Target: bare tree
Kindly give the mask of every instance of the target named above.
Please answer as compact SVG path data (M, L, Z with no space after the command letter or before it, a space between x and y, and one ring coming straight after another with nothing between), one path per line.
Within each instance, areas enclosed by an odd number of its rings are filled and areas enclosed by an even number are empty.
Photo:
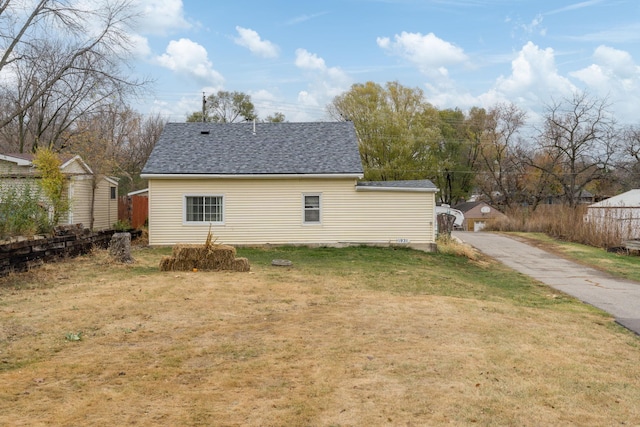
M76 122L76 130L65 150L75 154L79 154L92 169L99 174L115 176L121 178L119 188L123 193L143 188L145 182L140 179L140 174L166 123L166 119L157 114L146 117L126 106L113 104L101 107L99 114L88 116Z
M107 0L91 3L91 7L83 8L65 0L39 0L31 3L18 0L3 0L0 4L0 94L3 101L0 105L0 129L4 138L3 148L21 152L34 150L42 144L57 150L62 149L73 134L75 121L84 115L94 113L100 105L122 100L145 86L146 82L128 78L123 71L131 47L127 33L128 25L134 20L134 11L128 0Z
M135 112L132 116L134 128L124 144L119 147L117 167L115 174L121 178L120 185L120 189L125 193L136 190L142 189L146 186L146 182L140 178L141 172L158 139L163 130L167 120L158 114L144 118Z
M93 183L94 193L101 178L105 176L113 176L121 178L119 188L125 193L143 186L144 182L140 178L140 173L164 126L165 120L158 115L144 119L142 115L123 105L113 104L101 107L99 114L84 117L76 122L74 135L68 141L67 151L81 156L94 172Z
M546 163L542 164L533 162L534 166L553 176L562 189L562 195L565 203L571 206L576 206L580 195L587 185L605 176L612 164L613 157L618 147L615 120L608 111L609 106L606 99L595 99L584 93L575 93L572 98L566 98L559 102L554 102L547 107L543 125L537 140L538 150L545 155L537 157L546 159Z
M640 187L640 126L627 126L622 133L622 149L616 163L616 167L615 172L622 189L636 188Z
M623 150L625 154L630 156L636 162L640 162L640 127L636 126L630 126L625 129L623 133L623 137L624 145Z
M477 168L478 173L476 182L480 190L492 204L510 207L517 203L522 203L524 198L524 181L525 169L522 161L519 134L525 123L526 113L514 104L498 104L482 114L476 113L473 117L476 122L477 143L479 156Z

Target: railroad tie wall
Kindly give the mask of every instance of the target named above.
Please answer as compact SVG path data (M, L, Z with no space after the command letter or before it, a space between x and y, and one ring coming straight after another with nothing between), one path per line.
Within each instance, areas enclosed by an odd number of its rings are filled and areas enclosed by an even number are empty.
M81 229L77 229L57 231L52 237L42 237L5 242L0 244L0 277L5 276L12 272L20 272L25 271L34 266L49 262L54 262L67 257L73 257L89 253L94 247L107 248L114 230L106 230L94 232L87 229Z

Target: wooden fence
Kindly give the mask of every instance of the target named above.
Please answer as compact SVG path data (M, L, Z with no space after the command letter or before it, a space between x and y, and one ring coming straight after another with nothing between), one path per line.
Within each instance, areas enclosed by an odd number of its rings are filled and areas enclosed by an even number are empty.
M129 223L133 229L138 229L146 225L148 218L148 197L137 195L131 196L120 196L118 202L118 220Z

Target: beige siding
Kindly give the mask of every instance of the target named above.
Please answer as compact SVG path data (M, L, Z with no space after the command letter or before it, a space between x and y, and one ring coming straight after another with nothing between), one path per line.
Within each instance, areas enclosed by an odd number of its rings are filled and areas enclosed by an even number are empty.
M90 175L71 177L71 192L72 198L71 209L72 217L61 219L60 223L66 223L81 224L87 228L91 226L91 211L92 187L93 183ZM117 220L117 198L113 200L110 199L110 187L114 185L105 179L101 179L96 189L94 211L94 219L93 230L110 229Z
M31 176L35 175L36 169L30 166L20 166L15 163L6 161L4 160L0 160L0 175L19 176Z
M111 228L117 221L117 187L116 190L116 199L110 199L110 187L115 186L104 178L100 180L96 190L95 198L94 221L94 229L97 230Z
M208 223L195 225L183 223L185 195L222 195L224 199L224 225L214 224L211 229L218 242L232 244L286 244L395 243L400 239L407 239L413 244L428 244L434 242L434 194L421 192L377 191L355 191L355 179L221 179L213 180L193 179L173 180L158 179L149 181L149 229L151 245L169 245L177 243L204 243L209 229ZM321 193L321 225L303 224L303 193Z
M85 228L90 226L91 213L92 176L79 176L71 178L70 182L72 195L70 210L72 214L71 221L65 219L65 223L82 224Z
M62 170L63 173L68 174L88 174L89 171L85 169L81 163L78 159L75 159L63 169Z
M39 191L40 187L38 183L38 180L25 177L23 178L6 178L0 177L0 189L4 190L8 190L10 188L14 188L17 192L21 192L25 186L29 185L32 191Z

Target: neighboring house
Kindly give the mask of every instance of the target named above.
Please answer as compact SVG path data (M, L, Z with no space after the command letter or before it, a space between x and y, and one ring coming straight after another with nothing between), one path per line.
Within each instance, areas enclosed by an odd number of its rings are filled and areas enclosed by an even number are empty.
M580 205L589 204L596 202L596 196L588 190L584 189L574 193L574 197L576 204ZM563 195L550 195L545 199L545 204L566 204L566 197Z
M93 170L78 156L61 157L62 163L60 169L67 179L64 190L70 202L70 211L60 219L59 225L68 224L83 224L84 228L90 226L92 214L94 219L93 230L109 229L117 220L117 202L118 182L114 179L106 177L99 179L95 192L95 200L92 201L92 195ZM25 179L31 178L35 180L39 179L38 170L32 165L33 155L29 154L0 154L0 185L22 185Z
M316 123L244 123L226 124L204 123L168 123L142 171L142 177L149 182L149 244L154 246L182 243L204 243L210 228L217 242L236 245L289 244L339 246L353 244L391 245L398 244L433 250L435 246L435 194L437 190L431 181L360 182L363 172L355 129L352 122L320 122Z
M455 205L454 208L461 211L464 215L463 230L470 231L481 231L489 224L499 218L507 218L504 214L485 202L481 201L475 201L473 202L466 202Z
M640 189L634 189L588 206L585 220L593 223L613 233L618 233L622 239L636 239L640 238Z

